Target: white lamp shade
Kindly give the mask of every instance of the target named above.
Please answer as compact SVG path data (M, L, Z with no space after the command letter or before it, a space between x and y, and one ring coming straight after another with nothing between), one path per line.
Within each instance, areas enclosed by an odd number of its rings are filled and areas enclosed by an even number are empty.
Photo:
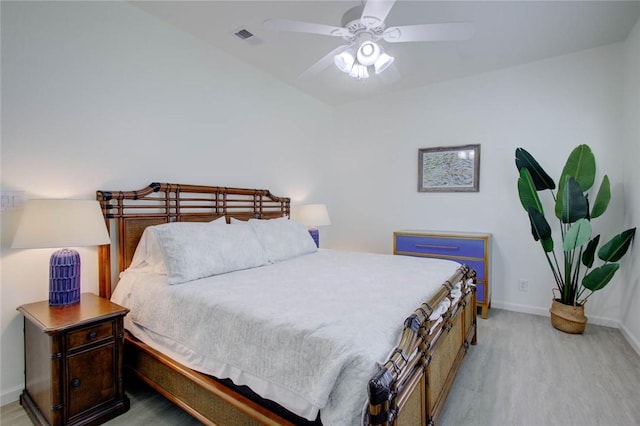
M306 205L302 205L298 207L297 217L300 222L309 227L314 227L330 225L331 224L326 205L322 204L308 204Z
M378 74L382 73L384 71L393 63L395 58L385 53L382 53L376 61L374 65L375 73Z
M365 66L369 66L374 64L379 57L380 53L380 47L375 43L371 41L365 41L360 47L357 52L357 58L360 63Z
M357 79L362 79L369 78L367 67L357 62L356 62L352 68L351 72L349 73L349 77L350 76Z
M353 49L347 49L339 54L334 56L334 62L337 68L341 71L346 73L350 72L354 64L355 60Z
M98 201L90 200L37 199L28 201L23 212L12 244L12 248L60 248L110 244L110 240Z

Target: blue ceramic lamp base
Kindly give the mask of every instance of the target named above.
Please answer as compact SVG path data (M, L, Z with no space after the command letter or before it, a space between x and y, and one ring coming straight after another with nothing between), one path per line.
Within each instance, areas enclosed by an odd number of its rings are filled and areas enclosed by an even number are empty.
M317 247L319 248L319 232L318 228L309 228L308 231L311 236L313 239Z
M60 306L67 305L79 302L80 298L80 256L77 251L65 248L57 251L52 254L50 260L49 301L49 305L54 306Z

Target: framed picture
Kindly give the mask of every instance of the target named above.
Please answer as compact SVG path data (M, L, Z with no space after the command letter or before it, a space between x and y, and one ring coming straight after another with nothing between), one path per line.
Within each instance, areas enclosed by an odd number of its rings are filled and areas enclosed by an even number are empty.
M418 168L418 192L479 192L480 150L480 144L458 146L426 148L419 149Z

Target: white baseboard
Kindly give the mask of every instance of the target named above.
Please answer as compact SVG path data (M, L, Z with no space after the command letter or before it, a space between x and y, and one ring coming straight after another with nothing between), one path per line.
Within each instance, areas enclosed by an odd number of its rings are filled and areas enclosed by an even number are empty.
M19 385L12 388L3 391L3 392L0 396L0 405L4 406L5 405L17 401L19 398L19 396L23 389L23 385Z
M619 329L623 336L636 352L640 355L640 343L621 322L609 318L594 316L589 316L588 319L589 323ZM537 307L492 301L491 303L494 308L542 316L549 317L550 315L548 309L545 309Z
M494 308L524 313L542 316L549 316L549 311L546 309L524 305L500 302L495 301L491 301L491 307Z
M550 316L548 308L542 308L525 305L521 305L515 304L492 301L491 303L492 307L511 311L531 314L548 317ZM592 324L621 329L621 324L619 321L604 317L594 316L588 316L588 322Z
M640 342L636 339L635 338L624 325L625 324L621 324L620 329L622 334L636 352L640 355Z

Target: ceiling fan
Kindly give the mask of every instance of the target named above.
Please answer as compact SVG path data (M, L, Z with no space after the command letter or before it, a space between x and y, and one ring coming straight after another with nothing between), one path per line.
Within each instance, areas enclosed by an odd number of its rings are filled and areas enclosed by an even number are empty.
M387 53L379 43L383 41L390 43L465 40L471 38L474 32L473 24L464 22L458 23L448 23L426 24L387 27L384 22L396 0L367 0L363 6L357 6L348 10L342 17L342 27L283 19L267 19L263 25L270 30L308 33L340 37L349 43L338 47L327 54L300 75L301 79L310 77L324 70L333 63L341 71L357 79L369 78L369 67L373 67L375 74L380 74L394 62L394 58Z

